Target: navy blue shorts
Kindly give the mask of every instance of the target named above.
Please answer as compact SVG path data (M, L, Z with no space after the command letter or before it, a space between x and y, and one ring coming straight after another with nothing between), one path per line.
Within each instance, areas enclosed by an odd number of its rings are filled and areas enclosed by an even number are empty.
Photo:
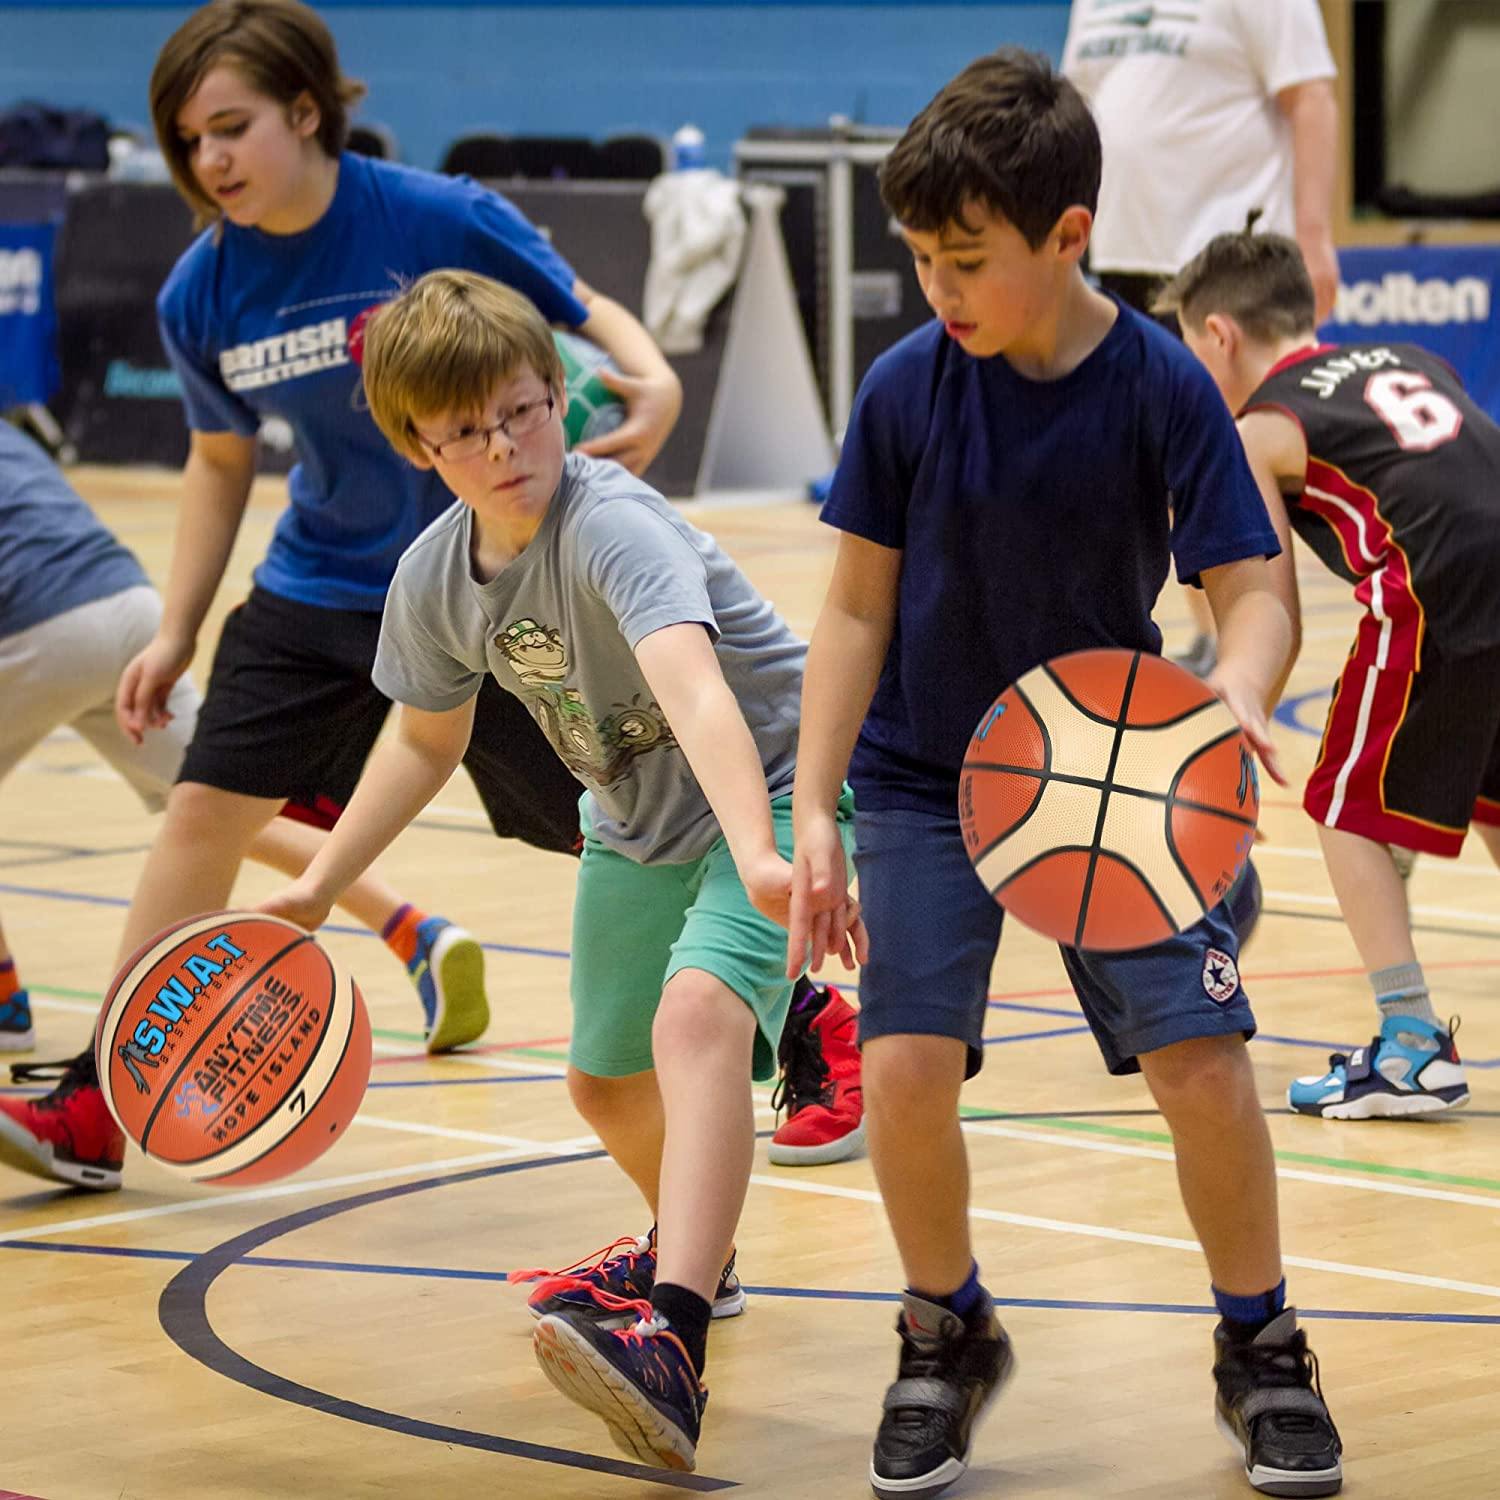
M860 900L870 939L870 958L863 968L860 989L860 1042L891 1033L951 1036L969 1046L968 1078L980 1071L991 973L1005 915L975 874L964 847L957 815L901 809L856 813L855 838ZM1237 975L1237 933L1222 903L1181 935L1147 948L1115 953L1086 953L1059 946L1065 967L1110 1073L1139 1072L1138 1055L1194 1038L1238 1034L1248 1039L1255 1032L1255 1021Z

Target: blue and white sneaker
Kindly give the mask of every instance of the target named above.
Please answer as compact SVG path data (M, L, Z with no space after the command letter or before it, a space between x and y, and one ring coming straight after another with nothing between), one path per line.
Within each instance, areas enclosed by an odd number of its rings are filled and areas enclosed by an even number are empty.
M616 1446L640 1462L679 1471L693 1470L707 1395L682 1344L664 1317L645 1303L635 1303L640 1319L629 1329L613 1329L593 1318L575 1313L547 1314L537 1325L533 1338L534 1353L544 1373L563 1395L603 1419Z
M1288 1103L1295 1112L1335 1119L1363 1119L1432 1113L1462 1106L1470 1098L1465 1075L1453 1038L1458 1028L1457 1017L1449 1021L1449 1030L1412 1016L1395 1016L1384 1019L1380 1034L1368 1045L1348 1054L1332 1053L1327 1074L1297 1078L1288 1089ZM1401 1036L1422 1038L1431 1045L1413 1046Z
M0 1051L30 1051L35 1045L35 1032L29 1002L29 995L27 989L19 989L0 1006Z
M406 968L419 993L424 1013L427 1053L445 1052L481 1037L489 1024L489 1011L484 984L484 961L481 946L467 931L441 917L433 915L418 925L418 948Z

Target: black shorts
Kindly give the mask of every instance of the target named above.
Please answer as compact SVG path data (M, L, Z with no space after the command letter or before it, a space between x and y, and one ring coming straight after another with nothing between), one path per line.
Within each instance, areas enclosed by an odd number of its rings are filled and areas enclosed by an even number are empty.
M244 795L288 799L288 814L330 828L350 797L392 704L370 681L382 623L380 614L327 609L295 602L258 588L226 618L196 729L177 778ZM477 698L474 733L464 761L496 835L517 838L542 849L576 853L581 848L578 808L581 787L563 765L521 702L486 676Z
M1416 626L1383 634L1382 623L1366 613L1335 689L1317 762L1307 782L1303 806L1317 822L1376 841L1447 857L1457 857L1471 822L1500 826L1500 649L1445 659L1429 636L1421 645L1421 666L1417 668Z

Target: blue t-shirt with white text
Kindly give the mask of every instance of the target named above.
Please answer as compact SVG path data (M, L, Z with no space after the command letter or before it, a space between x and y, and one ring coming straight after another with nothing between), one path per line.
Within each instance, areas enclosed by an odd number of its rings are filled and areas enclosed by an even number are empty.
M841 530L903 552L895 630L849 773L861 809L912 807L954 810L964 749L984 711L1003 690L1032 667L1065 652L1109 645L1158 652L1162 641L1150 613L1174 560L1184 582L1215 566L1281 551L1229 412L1200 362L1159 326L1123 307L1102 342L1068 375L1048 383L1024 378L1002 357L969 356L935 320L904 338L875 362L860 387L823 519Z
M392 451L367 412L351 339L358 341L364 315L426 271L452 266L485 274L528 295L549 322L578 327L588 315L573 293L574 273L535 227L507 200L466 178L450 178L345 152L340 158L336 195L318 223L298 234L279 236L227 223L202 234L178 261L157 299L162 341L183 386L188 425L196 431L254 435L266 418L281 418L291 429L298 461L288 479L290 500L255 576L257 584L280 596L322 607L379 612L397 561L407 546L453 499L434 473L418 470Z

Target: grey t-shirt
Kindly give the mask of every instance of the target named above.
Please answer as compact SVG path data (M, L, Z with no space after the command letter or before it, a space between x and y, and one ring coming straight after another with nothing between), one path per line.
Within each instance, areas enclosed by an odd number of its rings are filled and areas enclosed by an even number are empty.
M428 527L402 556L388 594L373 679L380 691L398 702L434 713L458 707L474 695L486 670L524 702L569 770L588 788L587 811L594 833L605 845L640 863L686 862L699 858L721 834L716 819L635 660L634 648L645 636L671 625L698 622L710 632L721 669L758 747L771 796L789 792L793 780L805 647L711 537L691 525L655 491L615 463L572 454L539 531L523 553L488 584L475 580L470 562L472 512L458 502Z
M0 639L21 632L71 610L149 582L139 562L96 517L54 462L32 439L0 420Z

